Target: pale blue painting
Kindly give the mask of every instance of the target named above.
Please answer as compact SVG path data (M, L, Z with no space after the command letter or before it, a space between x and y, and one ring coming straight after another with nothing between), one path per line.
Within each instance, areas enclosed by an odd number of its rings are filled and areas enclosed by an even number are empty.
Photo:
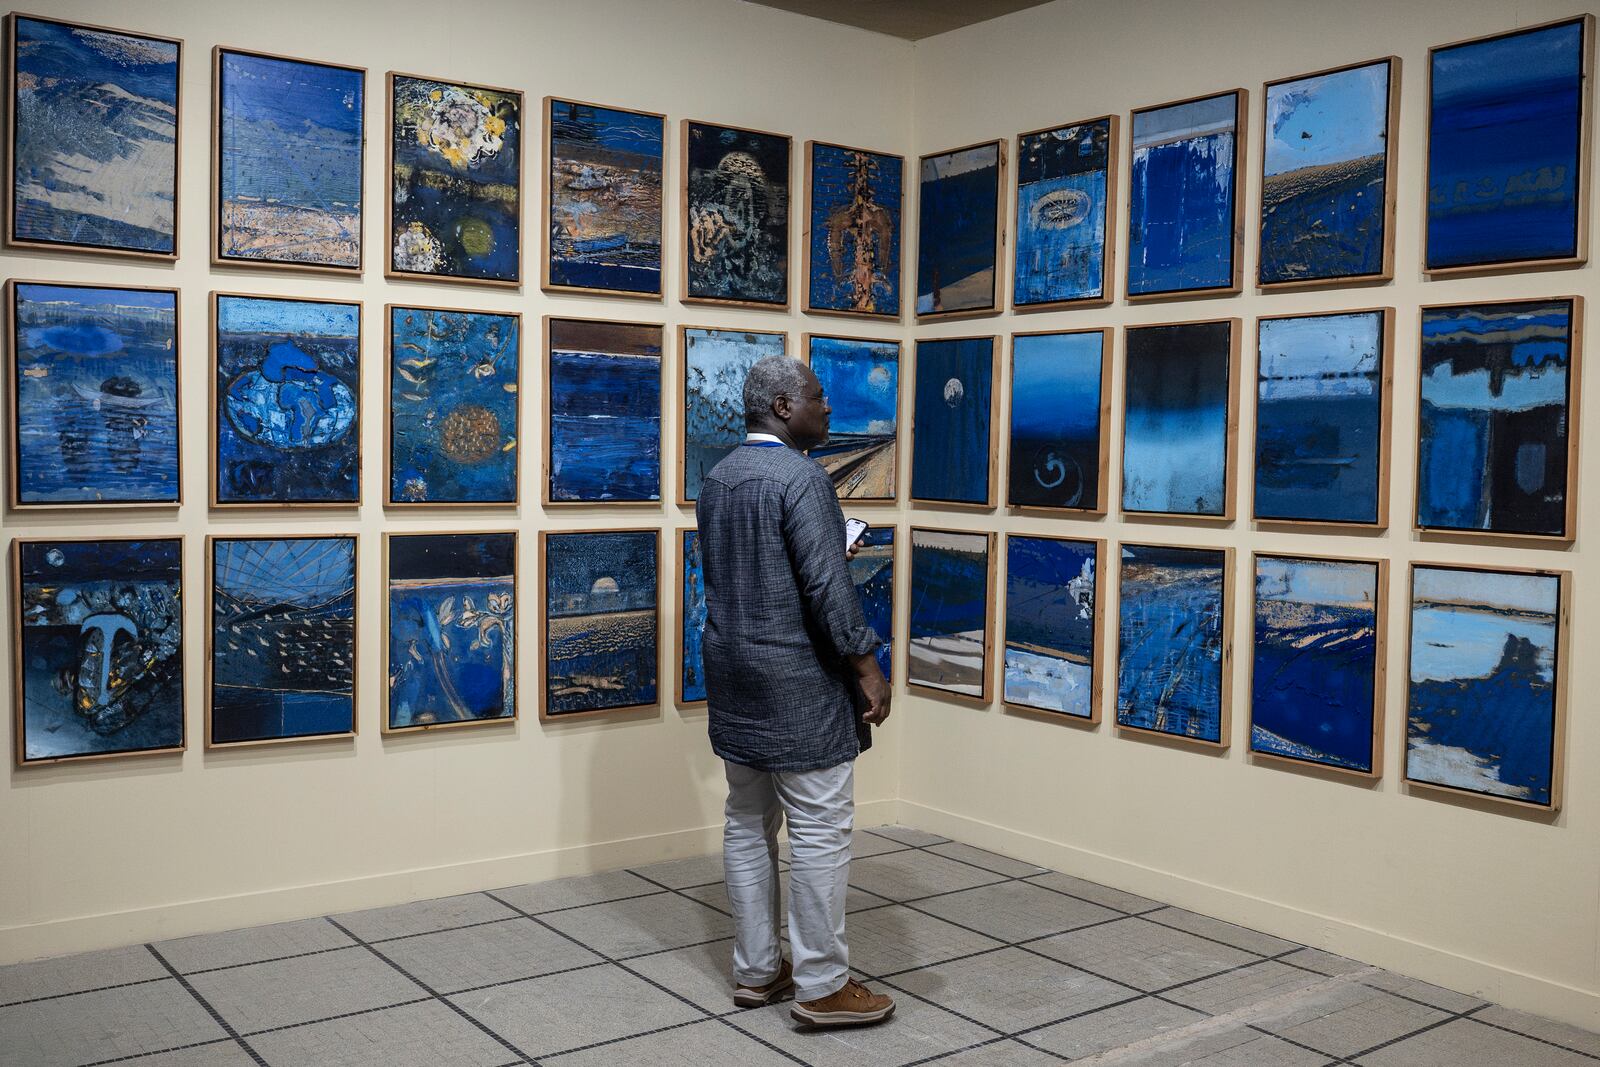
M1105 119L1023 135L1019 141L1016 238L1013 304L1019 308L1067 301L1092 300L1105 296L1106 239L1108 206L1108 175L1112 151L1111 119Z
M552 502L586 503L660 500L661 488L661 455L662 327L658 325L550 318L547 328L549 351L549 412L548 498Z
M899 343L813 335L810 339L809 362L831 406L829 441L808 453L828 471L840 499L892 501L896 494Z
M1236 169L1239 92L1231 92L1195 101L1133 112L1127 293L1132 296L1227 288L1233 284L1235 260L1234 228L1238 177Z
M1007 560L1003 699L1008 703L1088 719L1094 715L1093 696L1097 665L1096 646L1098 547L1094 542L1012 535L1007 537Z
M986 655L989 621L989 534L912 528L910 532L911 556L908 663L908 683L978 698L987 697L989 666Z
M912 499L988 506L991 497L990 472L992 424L993 337L918 341L913 416Z
M555 715L646 706L658 702L658 534L652 530L550 533L545 536L544 714Z
M683 499L696 501L702 481L713 466L743 442L745 429L743 387L748 370L762 357L786 354L785 334L690 327L683 330L684 402Z
M1221 745L1225 740L1221 733L1223 673L1223 621L1226 592L1226 554L1221 550L1135 545L1121 547L1119 607L1118 697L1117 724Z
M1093 510L1101 505L1101 410L1103 390L1104 334L1098 330L1079 333L1019 334L1013 336L1008 491L1008 503L1013 506Z
M1225 515L1228 492L1228 425L1233 387L1230 381L1230 322L1221 321L1127 329L1126 348L1122 507L1125 511L1216 516Z

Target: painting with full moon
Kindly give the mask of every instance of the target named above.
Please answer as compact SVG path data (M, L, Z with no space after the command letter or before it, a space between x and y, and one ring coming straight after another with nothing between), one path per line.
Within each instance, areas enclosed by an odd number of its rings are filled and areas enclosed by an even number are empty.
M915 500L992 507L994 498L992 468L996 445L992 411L995 369L993 336L921 341L917 345L914 399L911 496Z

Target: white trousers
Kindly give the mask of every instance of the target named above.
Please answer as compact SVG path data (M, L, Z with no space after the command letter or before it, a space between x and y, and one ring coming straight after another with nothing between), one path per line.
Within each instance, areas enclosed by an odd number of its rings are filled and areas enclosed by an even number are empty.
M725 878L735 925L734 972L738 984L761 987L776 978L781 966L779 931L781 911L777 832L786 817L791 848L788 925L797 1001L810 1001L827 997L846 984L849 952L845 940L845 904L853 822L853 761L822 769L797 772L766 772L724 761L729 789L724 840Z

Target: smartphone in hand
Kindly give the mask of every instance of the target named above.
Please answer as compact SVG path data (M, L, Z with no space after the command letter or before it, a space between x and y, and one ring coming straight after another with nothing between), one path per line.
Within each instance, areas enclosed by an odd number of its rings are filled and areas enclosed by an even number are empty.
M845 525L845 543L844 548L846 553L863 538L868 528L868 522L855 518L847 518Z

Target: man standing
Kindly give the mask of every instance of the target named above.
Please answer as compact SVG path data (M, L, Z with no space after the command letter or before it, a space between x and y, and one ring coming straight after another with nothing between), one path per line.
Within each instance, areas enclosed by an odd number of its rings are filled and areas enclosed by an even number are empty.
M769 356L754 364L743 387L747 440L706 475L696 506L707 610L703 650L711 745L724 762L729 787L724 846L727 889L735 923L735 1004L752 1007L774 1002L794 987L793 1019L816 1027L881 1023L895 1010L890 997L873 994L849 976L844 924L853 816L853 761L870 743L870 729L890 714L890 689L872 653L881 639L867 624L848 570L843 516L829 475L803 452L827 441L830 409L816 375L796 358ZM791 847L789 929L793 966L781 957L779 937L780 896L777 829L786 816Z

